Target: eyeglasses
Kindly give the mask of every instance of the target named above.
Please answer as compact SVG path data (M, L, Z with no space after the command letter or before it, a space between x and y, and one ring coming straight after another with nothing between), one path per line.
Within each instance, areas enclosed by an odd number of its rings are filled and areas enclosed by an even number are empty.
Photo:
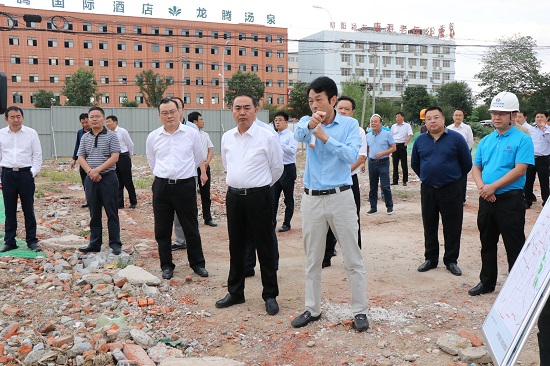
M163 117L174 116L178 114L178 110L176 109L173 110L160 112L162 113L159 114Z
M94 119L99 119L103 117L102 115L89 115L89 117L88 118L93 120Z
M436 122L443 118L442 117L438 115L436 115L436 116L428 118L425 119L426 123L427 122L435 121Z
M489 113L493 116L505 116L510 114L510 112L495 111L492 111Z

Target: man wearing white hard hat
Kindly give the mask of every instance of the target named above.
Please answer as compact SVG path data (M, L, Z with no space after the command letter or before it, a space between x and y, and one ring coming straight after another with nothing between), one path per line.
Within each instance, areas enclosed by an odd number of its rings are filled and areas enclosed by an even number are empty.
M526 179L526 171L529 164L534 164L534 148L532 140L527 134L521 132L513 126L516 115L519 110L519 103L515 94L507 92L500 92L492 99L490 110L493 124L495 131L483 138L478 146L472 171L472 175L479 192L479 206L477 222L480 233L482 265L479 284L467 292L472 296L493 292L496 284L498 271L497 260L497 250L500 234L506 250L508 262L508 270L510 271L525 242L525 208L523 190Z

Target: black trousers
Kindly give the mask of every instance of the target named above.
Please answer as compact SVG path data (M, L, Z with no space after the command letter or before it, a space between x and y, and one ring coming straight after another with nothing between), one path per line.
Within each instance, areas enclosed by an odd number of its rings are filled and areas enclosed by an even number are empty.
M296 164L293 163L284 165L284 171L280 178L273 186L274 203L273 206L273 216L274 226L276 226L276 219L278 208L278 203L282 191L284 194L284 198L285 210L283 224L290 227L290 223L294 212L294 191L295 181L297 177L296 168Z
M355 204L356 204L358 220L358 225L359 229L358 234L358 245L361 249L361 241L360 218L360 211L361 201L360 192L357 174L352 174L352 187L351 187L354 197ZM326 238L326 247L323 262L330 263L333 254L336 246L337 240L329 225L329 227Z
M120 229L120 225L118 213L118 180L114 170L105 174L99 182L94 182L87 176L85 180L85 192L90 212L90 246L99 250L102 244L102 209L104 209L107 216L107 221L109 241L110 248L121 248Z
M423 183L421 185L421 207L423 223L425 244L425 259L435 263L439 262L439 242L438 238L439 216L440 214L442 219L445 252L443 258L444 264L457 263L460 250L460 243L463 220L463 196L462 179L461 179L440 188L435 188Z
M137 198L135 189L134 184L132 178L132 174L131 167L132 169L131 156L127 153L122 153L119 155L119 159L116 165L116 172L119 183L118 190L119 194L118 199L118 207L123 209L124 205L124 187L128 192L130 204L137 204Z
M486 287L493 288L496 284L498 272L497 259L497 254L499 235L502 235L502 239L507 253L508 265L508 271L511 270L525 242L524 225L525 227L525 207L523 190L513 190L497 196L496 202L489 202L480 197L477 221L478 228L480 232L481 250L482 267L480 275L480 280Z
M244 195L235 194L228 190L226 197L227 223L229 240L230 266L228 278L228 292L239 298L244 298L245 278L245 254L247 246L247 240L251 239L257 252L260 265L263 290L262 299L275 298L279 294L276 269L276 262L274 257L272 233L274 232L272 224L272 190L267 186L265 189Z
M85 179L87 176L86 172L85 171L82 167L79 167L79 173L81 178L82 184L82 185L85 189L84 185Z
M200 190L203 219L205 223L212 220L211 211L211 199L210 194L211 180L211 176L210 165L206 169L206 173L208 178L207 182L203 185L200 180L200 168L197 169L197 173L199 178L198 181L199 188Z
M189 266L194 269L205 267L205 259L203 253L197 215L198 216L196 183L195 176L184 180L178 180L177 184L169 184L168 180L159 178L155 178L152 186L153 198L154 226L155 238L157 242L160 261L160 265L162 270L175 268L172 258L171 243L171 238L174 216L175 211L181 224L187 243L187 251Z
M530 205L537 200L533 193L533 188L536 174L538 174L539 183L540 183L542 201L544 205L549 196L550 186L549 174L550 166L550 156L541 156L539 157L535 156L535 165L529 165L527 169L526 176L526 182L524 188L524 193L526 200L527 204Z
M550 300L548 300L542 310L538 320L538 329L539 327L538 337L540 357L540 365L543 366L550 365Z
M399 173L398 169L399 163L400 161L403 174L403 183L408 182L408 171L407 152L407 148L404 143L396 143L396 151L392 153L393 171L393 184L397 184L399 180Z
M3 197L5 210L5 235L4 240L6 246L15 247L17 246L15 239L17 230L17 201L19 196L21 203L21 207L24 214L27 246L38 243L36 235L37 226L34 211L34 203L35 183L31 171L9 171L3 168L1 177Z

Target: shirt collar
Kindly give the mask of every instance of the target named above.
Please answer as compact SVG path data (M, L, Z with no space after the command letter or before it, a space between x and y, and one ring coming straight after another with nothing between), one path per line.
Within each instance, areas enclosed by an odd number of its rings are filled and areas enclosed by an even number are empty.
M505 133L501 134L499 134L498 130L495 129L496 136L497 138L502 137L507 137L512 131L512 130L516 129L514 125L512 125L510 129L508 129Z
M98 135L103 134L107 134L107 130L106 126L103 126L103 128L98 134ZM92 129L90 129L89 132L91 135L95 136Z

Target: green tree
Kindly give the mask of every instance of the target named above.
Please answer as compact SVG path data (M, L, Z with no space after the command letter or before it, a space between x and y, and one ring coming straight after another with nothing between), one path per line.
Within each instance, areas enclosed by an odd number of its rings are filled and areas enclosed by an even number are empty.
M365 128L369 123L369 118L371 115L372 110L371 105L371 98L369 93L367 89L367 94L364 121L361 120L363 107L365 88L367 88L367 84L366 81L357 79L352 79L342 83L341 96L347 96L353 98L356 104L356 106L353 117L358 120L361 125Z
M49 108L53 105L55 106L59 106L60 104L52 91L47 91L43 89L39 89L33 96L34 104L35 108Z
M97 101L98 85L92 69L84 68L80 68L65 81L65 85L60 93L67 97L66 106L92 106L94 103L94 97Z
M150 70L144 70L136 75L136 84L139 88L144 97L145 102L148 107L157 107L160 103L164 96L164 93L168 87L173 84L172 80L160 75L149 69Z
M396 113L400 111L400 102L397 100L392 100L385 98L376 98L376 113L382 117L384 125L390 126L395 123L395 117ZM408 121L410 119L409 116L406 116ZM368 124L368 119L370 116L366 117Z
M127 97L125 98L124 99L122 103L121 102L122 107L126 107L135 108L139 107L139 103L135 100L129 101Z
M290 116L299 119L304 116L311 115L311 110L309 106L308 97L306 93L307 88L310 84L303 82L296 82L293 87L289 94L288 107Z
M242 93L250 94L254 97L259 101L264 98L265 86L262 81L255 73L249 72L244 73L238 70L227 82L228 86L225 95L225 101L228 106L231 106L236 95Z
M502 91L508 91L517 94L530 94L538 89L540 81L540 77L541 61L537 59L537 55L535 51L536 43L530 36L523 36L515 35L511 37L498 40L497 46L491 47L488 50L482 57L481 61L482 65L481 71L473 77L481 80L480 86L485 88L478 96L488 103L494 95Z
M466 82L460 81L461 82L455 81L442 85L438 92L437 101L438 105L444 109L448 107L453 110L458 108L464 110L466 115L470 115L474 104L474 99L472 91ZM446 113L445 117L449 117Z
M405 115L405 119L414 123L418 123L420 121L419 114L421 110L435 104L435 98L429 94L424 86L414 86L412 87L407 87L403 94L403 107Z

